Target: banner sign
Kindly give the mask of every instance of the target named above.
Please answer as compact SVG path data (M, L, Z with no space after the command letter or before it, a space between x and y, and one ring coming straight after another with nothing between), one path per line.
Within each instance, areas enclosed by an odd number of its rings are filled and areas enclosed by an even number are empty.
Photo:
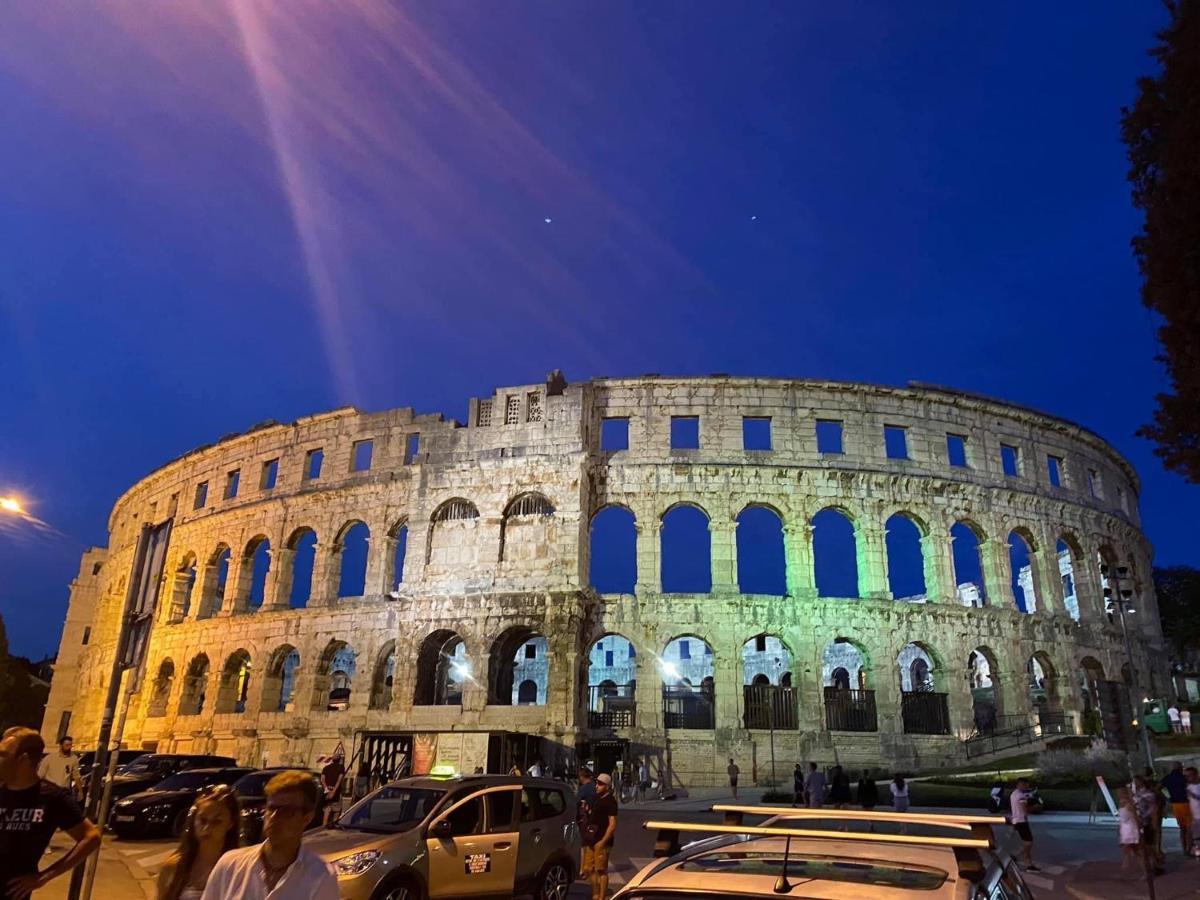
M126 669L140 665L145 653L162 584L163 571L173 522L173 517L156 526L147 526L140 539L145 542L143 551L135 557L135 569L131 574L131 584L135 585L130 631L121 664ZM140 571L137 564L140 560Z

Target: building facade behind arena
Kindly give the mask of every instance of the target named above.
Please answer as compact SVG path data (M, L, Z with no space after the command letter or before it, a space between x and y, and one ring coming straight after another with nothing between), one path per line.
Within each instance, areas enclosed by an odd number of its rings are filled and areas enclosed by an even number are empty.
M554 769L586 755L601 765L646 758L655 776L683 786L721 783L729 756L761 777L775 757L781 778L795 761L921 768L962 761L971 735L1025 731L1034 736L1092 728L1122 681L1157 696L1168 679L1150 573L1151 549L1138 528L1138 478L1123 457L1085 428L1021 407L948 389L732 377L599 379L572 385L553 372L544 383L505 388L470 402L466 425L402 408L373 415L348 408L230 436L167 464L126 491L111 512L109 546L86 551L75 581L45 725L49 739L69 729L84 748L94 743L142 527L172 522L145 661L123 736L128 747L228 754L250 764L312 764L341 744L350 756L360 747L381 778L442 763L495 771L540 760ZM1131 672L1111 595L1130 591L1134 667Z

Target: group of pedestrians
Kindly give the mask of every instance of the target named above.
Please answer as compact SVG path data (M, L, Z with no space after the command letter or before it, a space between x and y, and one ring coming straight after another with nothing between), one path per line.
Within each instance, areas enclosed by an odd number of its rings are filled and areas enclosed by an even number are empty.
M1118 832L1122 855L1122 869L1127 871L1146 861L1158 875L1164 870L1165 858L1162 847L1163 823L1168 806L1177 823L1182 850L1186 856L1200 857L1200 781L1200 773L1195 766L1184 767L1181 762L1174 762L1169 773L1159 782L1152 769L1147 768L1143 775L1135 776L1131 785L1118 789Z
M835 765L827 777L815 762L809 762L807 773L798 762L793 769L793 807L821 808L828 804L837 809L845 809L855 802L864 810L871 810L877 807L880 801L879 785L870 770L864 769L858 781L855 793L850 777L840 765ZM909 787L905 777L896 773L888 785L892 809L899 813L909 810Z

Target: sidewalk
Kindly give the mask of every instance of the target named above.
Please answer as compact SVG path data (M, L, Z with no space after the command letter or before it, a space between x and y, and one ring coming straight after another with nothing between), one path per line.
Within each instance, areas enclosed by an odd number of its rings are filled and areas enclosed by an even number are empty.
M1144 874L1140 871L1135 874L1122 873L1120 863L1115 861L1096 861L1080 868L1073 873L1070 883L1065 886L1065 891L1069 896L1078 900L1144 900L1148 895ZM1157 900L1175 900L1200 897L1200 861L1182 859L1165 874L1154 879L1154 887Z
M154 877L117 850L114 838L106 835L99 853L99 859L91 897L95 900L153 900L156 895ZM37 900L67 900L71 875L63 875L36 894ZM47 859L57 858L66 848L59 834L47 854Z

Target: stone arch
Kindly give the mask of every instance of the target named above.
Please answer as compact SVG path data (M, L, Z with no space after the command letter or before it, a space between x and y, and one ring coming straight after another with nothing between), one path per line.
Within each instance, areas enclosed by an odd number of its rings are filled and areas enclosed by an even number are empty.
M973 716L976 732L986 734L994 732L1000 724L1000 717L1003 713L1003 701L1000 680L1000 670L995 653L989 647L979 646L968 654L966 674L972 700Z
M370 529L362 520L350 520L340 528L335 539L335 555L337 559L338 575L337 598L362 597L366 590L366 577L370 540Z
M553 504L540 492L528 491L519 494L510 500L501 516L499 561L529 565L541 563L543 567L552 561L545 555L545 548L554 546L557 521Z
M1103 736L1103 724L1101 698L1101 685L1106 679L1103 665L1096 658L1089 655L1080 659L1078 667L1078 678L1077 685L1080 695L1082 714L1082 731L1093 736Z
M418 651L414 697L414 705L461 705L465 681L473 680L464 641L456 632L446 629L439 629L426 636L422 642Z
M1046 727L1051 717L1061 717L1062 709L1062 701L1059 688L1059 678L1057 670L1046 651L1037 651L1029 657L1026 667L1030 705L1038 715L1039 723Z
M169 699L175 676L175 665L170 657L166 657L160 663L152 687L147 712L147 717L161 717L166 715Z
M762 503L752 503L744 507L736 518L737 575L739 591L744 594L756 594L782 596L786 595L786 562L782 515L772 506Z
M188 666L179 704L179 716L200 715L206 706L207 688L210 666L207 654L201 653L193 657Z
M636 724L637 653L633 644L621 634L610 632L602 635L593 642L589 650L587 676L589 727L596 728L630 727Z
M531 679L525 679L519 683L515 689L516 698L513 705L538 705L539 690L537 683Z
M205 582L202 592L199 618L206 618L218 614L223 608L226 599L229 572L232 560L232 550L227 544L219 543L208 560Z
M1022 613L1029 614L1037 611L1040 599L1038 595L1037 586L1040 575L1038 570L1037 545L1028 529L1020 526L1011 530L1008 536L1009 556L1011 575L1011 591L1015 607Z
M591 518L589 533L589 583L599 594L634 594L637 577L637 529L636 516L628 507L621 504L611 503L599 508Z
M549 668L549 644L544 635L527 626L513 626L501 633L493 643L489 655L488 690L488 703L495 705L513 705L516 701L518 684L530 678L538 687L535 705L545 705L547 695Z
M793 730L798 727L797 704L796 696L791 686L794 658L788 645L777 635L761 633L744 642L741 649L743 708L743 724L748 729L774 729Z
M426 565L452 567L478 564L475 534L480 515L476 505L460 496L443 501L430 516L429 534L426 546Z
M347 642L337 639L331 639L320 657L314 680L312 706L313 710L343 711L349 708L357 662L355 651Z
M769 684L777 686L782 683L783 679L794 672L795 661L789 646L782 638L774 634L764 632L750 638L743 643L741 652L742 674L742 681L744 685L752 684L754 677L761 674L766 676Z
M939 687L945 687L939 683L945 669L939 658L928 643L921 641L911 641L903 646L897 656L897 662L902 692L937 692Z
M967 519L960 519L951 526L950 531L951 547L956 590L959 601L964 606L978 608L988 605L988 597L983 565L982 544L986 537L985 532L975 523Z
M239 713L245 712L251 674L251 658L249 652L243 648L239 648L228 656L222 670L218 688L218 693L214 711L218 714Z
M294 710L296 680L300 662L300 653L293 645L286 643L273 650L263 676L263 686L261 712L290 712Z
M830 506L819 511L812 517L814 573L818 597L833 598L858 598L860 594L857 531L853 517L845 508Z
M871 685L871 661L865 646L853 639L839 636L827 644L822 655L822 684L827 688L834 688L840 690L868 690Z
M409 531L408 520L405 516L395 523L389 530L388 534L393 543L394 550L389 561L390 568L386 582L392 592L397 591L404 580Z
M706 641L696 635L688 634L674 638L667 643L660 659L660 672L663 684L664 727L668 728L709 729L715 727L715 680L712 648Z
M1056 541L1057 572L1061 582L1065 608L1068 614L1074 621L1079 622L1081 618L1078 590L1079 586L1076 579L1076 563L1083 559L1082 552L1076 539L1068 533L1063 532Z
M197 558L195 553L187 551L176 566L173 583L170 622L180 622L193 612L193 605L197 575Z
M302 526L295 529L286 542L286 547L292 554L291 559L290 584L288 594L288 606L294 609L306 608L311 599L316 553L318 538L315 530L307 526Z
M923 602L928 594L925 574L925 561L922 541L928 531L919 518L910 512L902 511L893 514L885 521L885 542L889 589L894 599L912 602Z
M389 710L392 701L396 660L396 640L389 640L379 651L372 674L371 691L368 708L376 710Z
M250 539L245 546L240 564L240 574L246 581L247 586L244 591L244 607L248 610L257 610L261 608L265 600L266 585L271 563L271 547L269 539L261 534Z
M710 519L708 513L698 504L691 502L678 502L669 507L661 516L660 550L661 554L661 589L663 593L706 594L712 591L711 536L709 530Z
M905 734L949 734L951 730L948 697L940 681L944 670L940 660L928 644L918 641L907 643L900 651L896 658L901 690L901 718Z

